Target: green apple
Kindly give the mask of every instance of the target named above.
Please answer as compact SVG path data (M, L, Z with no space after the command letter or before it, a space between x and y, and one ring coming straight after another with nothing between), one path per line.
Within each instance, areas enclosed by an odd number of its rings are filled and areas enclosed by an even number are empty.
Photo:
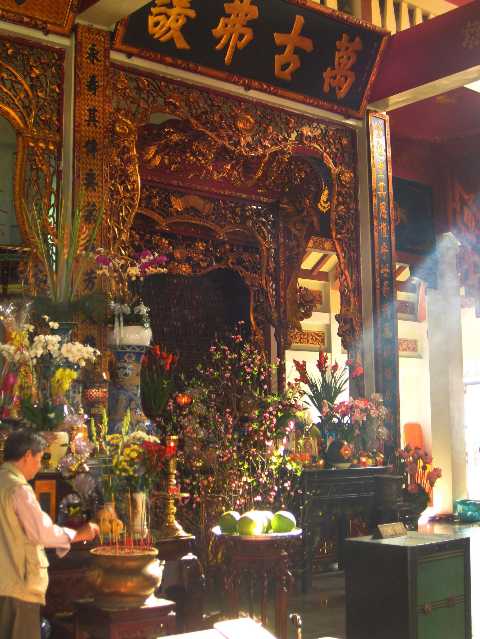
M238 522L240 518L240 514L235 511L228 511L223 513L219 519L219 526L222 533L233 534L238 532Z
M260 535L264 533L266 524L264 516L258 511L249 511L241 516L238 522L238 530L239 534L244 535Z
M273 517L271 523L271 527L273 532L280 533L286 533L290 532L295 529L296 525L296 520L293 514L287 511L278 511Z

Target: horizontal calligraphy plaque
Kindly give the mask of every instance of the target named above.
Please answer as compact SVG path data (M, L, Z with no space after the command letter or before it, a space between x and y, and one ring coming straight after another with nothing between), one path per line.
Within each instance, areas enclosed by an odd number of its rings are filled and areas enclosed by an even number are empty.
M116 30L114 48L121 51L252 88L348 115L362 117L367 101L369 87L378 66L380 54L387 35L383 30L343 14L339 14L307 0L207 0L153 0L120 23Z

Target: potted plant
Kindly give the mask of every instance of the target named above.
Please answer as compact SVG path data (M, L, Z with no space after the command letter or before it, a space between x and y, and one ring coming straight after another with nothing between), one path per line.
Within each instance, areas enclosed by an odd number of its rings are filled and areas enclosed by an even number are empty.
M130 304L112 301L110 305L111 311L111 318L113 322L113 328L109 331L108 340L108 345L115 348L129 345L134 346L147 346L151 343L152 333L150 326L149 308L145 306L141 300L137 298Z
M135 293L136 284L147 276L167 272L165 266L168 260L166 255L158 254L149 250L145 250L140 253L130 254L126 247L111 255L102 249L97 249L96 260L97 275L104 280L105 284L108 288L111 299L110 306L110 315L113 327L108 340L110 346L118 347L123 345L148 346L151 340L151 332L149 318L149 310L143 303L139 295Z
M408 444L403 449L399 449L396 453L395 469L397 473L403 477L402 487L403 491L403 499L407 512L407 525L416 530L418 527L418 519L431 502L433 493L433 488L437 480L442 477L442 472L440 468L433 467L433 458L427 453L418 448L412 449Z
M92 225L85 224L85 208L79 207L72 212L62 199L53 214L49 203L34 203L31 211L27 211L24 217L27 235L32 247L32 261L41 269L32 269L37 276L33 283L35 295L32 302L32 309L38 318L43 315L51 316L56 322L71 324L76 314L81 313L92 321L103 321L106 313L106 299L103 293L96 291L88 294L82 293L82 284L85 271L92 263L92 254L102 219L100 212Z
M65 452L68 436L63 427L69 411L68 392L77 375L77 370L84 367L87 362L95 360L99 352L92 347L76 342L64 341L60 335L49 332L34 335L34 326L25 323L18 325L9 342L0 344L0 354L9 366L4 368L6 372L2 387L13 374L15 378L15 385L13 390L14 400L19 416L29 423L31 427L44 434L50 446L50 466L54 469ZM51 331L57 328L59 324L46 318L47 327Z

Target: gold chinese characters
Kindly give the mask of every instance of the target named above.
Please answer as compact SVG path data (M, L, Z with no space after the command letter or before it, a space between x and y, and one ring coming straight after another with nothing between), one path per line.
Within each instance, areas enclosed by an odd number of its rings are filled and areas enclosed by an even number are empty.
M230 65L232 61L234 53L236 49L242 50L252 41L254 36L252 28L246 26L247 22L258 18L259 12L257 6L250 4L252 0L235 0L232 2L224 4L225 11L229 16L221 18L217 27L211 30L215 38L220 40L216 47L217 50L222 50L228 42L229 44L225 58L225 64Z
M275 76L278 78L291 81L292 75L300 66L300 58L295 52L295 48L300 48L307 52L313 51L313 43L311 39L300 35L304 24L304 18L296 14L294 25L291 33L274 33L274 38L276 46L285 46L284 54L275 55ZM285 69L285 65L288 65Z
M152 7L148 20L148 33L162 42L166 42L173 39L177 49L190 49L190 46L185 39L182 33L182 29L186 23L188 18L192 19L196 18L196 11L191 8L191 0L156 0L156 6Z
M337 99L342 99L347 95L351 88L356 76L351 68L355 63L358 56L358 52L362 50L362 43L358 35L354 40L350 40L347 34L343 33L341 39L336 42L335 67L330 67L323 73L324 81L323 90L326 94L330 91L331 87L335 87Z
M268 15L263 15L257 5L258 0L233 0L223 3L224 15L216 15L210 24L214 25L218 21L218 25L209 30L217 42L213 44L216 51L224 51L224 62L226 66L232 65L236 51L244 49L255 40L256 52L266 46L268 51L272 42L265 43L265 25ZM315 50L316 62L312 57L306 75L313 76L316 85L317 65L325 57L332 55L326 48L315 44L313 39L304 34L308 17L296 14L290 32L273 32L272 36L275 46L280 49L274 56L273 74L275 78L288 82L292 82L294 74L299 70L307 55ZM152 4L148 18L148 34L161 43L172 42L178 50L187 50L191 48L184 35L184 26L188 25L186 34L194 32L188 21L195 21L193 27L198 28L206 22L196 18L206 0L155 0ZM334 64L321 73L323 77L323 94L329 94L334 88L336 100L343 100L349 93L357 78L357 74L353 69L364 46L360 37L340 32L334 54ZM256 41L255 24L263 37L262 41ZM310 35L315 31L315 22L308 25ZM268 62L261 65L260 75L269 67ZM235 59L236 66L241 66L241 55ZM249 24L264 17L264 22ZM251 63L251 56L247 56L246 66ZM201 44L197 37L197 48ZM299 55L299 49L306 54ZM205 46L210 46L206 40Z

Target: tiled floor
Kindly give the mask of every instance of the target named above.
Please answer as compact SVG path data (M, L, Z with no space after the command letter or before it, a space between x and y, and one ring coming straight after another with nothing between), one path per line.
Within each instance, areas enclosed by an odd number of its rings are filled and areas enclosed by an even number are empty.
M310 592L306 596L298 593L291 597L289 608L291 612L296 612L301 615L303 622L302 635L303 639L315 639L323 637L331 637L341 639L345 639L345 590L343 573L335 572L329 572L317 577ZM477 603L480 599L480 525L454 525L446 523L434 523L421 527L420 532L442 534L450 534L470 536L471 542L472 614L473 639L480 639L480 607ZM290 629L289 639L294 639L296 635L293 625Z

